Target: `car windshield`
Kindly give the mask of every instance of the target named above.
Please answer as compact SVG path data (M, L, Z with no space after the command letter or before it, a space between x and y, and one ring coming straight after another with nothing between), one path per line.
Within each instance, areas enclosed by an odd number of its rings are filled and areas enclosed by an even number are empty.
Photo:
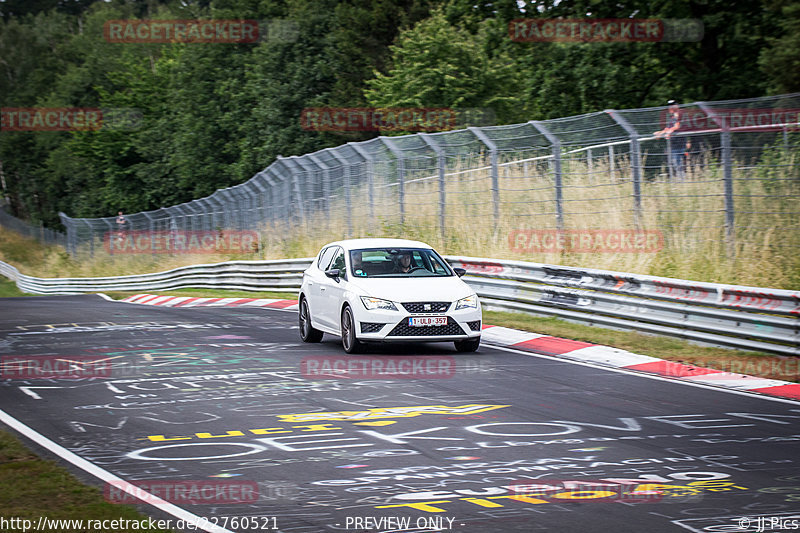
M403 248L374 248L354 250L350 251L350 265L353 276L362 278L369 277L433 277L450 276L455 275L445 261L433 249Z

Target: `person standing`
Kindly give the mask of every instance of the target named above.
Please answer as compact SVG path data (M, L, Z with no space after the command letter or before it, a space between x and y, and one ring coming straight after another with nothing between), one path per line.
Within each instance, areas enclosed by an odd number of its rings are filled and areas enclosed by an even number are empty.
M673 100L669 100L665 128L653 133L657 137L664 137L667 141L667 148L668 162L671 173L677 180L683 180L685 172L685 164L686 142L683 142L679 139L672 139L673 134L681 128L681 114L679 105Z

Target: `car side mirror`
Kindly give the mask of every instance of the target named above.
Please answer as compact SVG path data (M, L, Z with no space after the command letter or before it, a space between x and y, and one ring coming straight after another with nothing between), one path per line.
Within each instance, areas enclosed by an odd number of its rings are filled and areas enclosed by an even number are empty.
M340 269L336 268L332 269L330 269L325 271L325 275L330 278L335 280L338 282L340 275Z
M465 275L467 271L463 268L454 267L453 270L459 278Z

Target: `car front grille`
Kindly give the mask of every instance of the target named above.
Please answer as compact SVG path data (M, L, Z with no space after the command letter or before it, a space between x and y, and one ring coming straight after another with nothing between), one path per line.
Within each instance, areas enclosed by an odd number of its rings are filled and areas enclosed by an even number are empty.
M377 323L361 322L360 325L361 333L372 333L380 331L386 324L384 323Z
M480 331L481 329L481 322L482 321L479 320L475 321L468 321L467 324L471 331Z
M445 312L450 306L450 302L408 302L400 304L409 312L412 313L438 313Z
M389 337L416 336L442 336L465 335L464 331L453 318L448 317L447 326L427 326L413 327L408 325L408 318L406 318L396 325L388 335Z

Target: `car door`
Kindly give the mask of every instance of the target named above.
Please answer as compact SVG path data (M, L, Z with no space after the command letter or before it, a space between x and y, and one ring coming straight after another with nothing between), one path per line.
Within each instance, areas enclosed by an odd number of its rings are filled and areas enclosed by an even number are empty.
M330 246L321 251L315 264L307 270L306 289L306 295L313 324L318 326L323 323L324 307L322 286L326 283L327 279L324 273L330 263L337 248L336 246Z
M338 279L328 278L323 271L319 286L321 294L320 301L321 312L318 315L320 324L334 330L338 330L340 326L340 322L339 311L344 292L344 286L346 278L345 256L342 248L337 246L330 263L326 269L339 269L341 274Z

